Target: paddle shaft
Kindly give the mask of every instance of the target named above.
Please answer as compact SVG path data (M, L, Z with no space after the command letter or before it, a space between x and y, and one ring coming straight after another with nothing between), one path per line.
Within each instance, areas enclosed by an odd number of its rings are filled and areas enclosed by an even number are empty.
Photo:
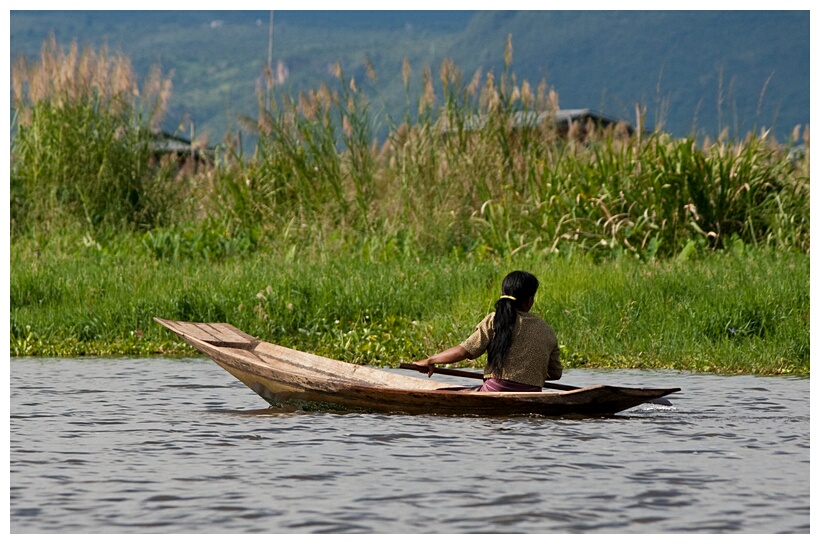
M437 367L434 367L433 372L439 374L479 379L484 379L484 373ZM547 388L566 391L580 389L580 387L562 384L558 384L549 382L545 382L542 387ZM398 368L413 370L420 372L426 373L430 370L428 367L409 363L401 363Z
M477 379L484 379L483 373L462 370L434 367L432 373ZM544 388L567 391L581 389L581 387L548 382L544 382L542 386ZM425 373L429 372L429 367L425 366L417 365L410 363L400 363L399 368L418 371ZM671 402L667 399L659 398L647 401L649 403L671 406Z

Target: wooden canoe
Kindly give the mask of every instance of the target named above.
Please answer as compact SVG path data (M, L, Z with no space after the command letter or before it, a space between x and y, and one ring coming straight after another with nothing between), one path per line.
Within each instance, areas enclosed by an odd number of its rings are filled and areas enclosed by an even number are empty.
M260 341L229 324L221 323L193 323L153 318L160 324L177 334L186 342L210 358L272 405L307 405L315 408L419 414L432 414L500 416L538 414L548 416L580 415L587 416L610 415L681 390L677 388L655 389L599 385L567 391L524 393L515 392L487 393L470 390L454 390L452 384L347 363Z

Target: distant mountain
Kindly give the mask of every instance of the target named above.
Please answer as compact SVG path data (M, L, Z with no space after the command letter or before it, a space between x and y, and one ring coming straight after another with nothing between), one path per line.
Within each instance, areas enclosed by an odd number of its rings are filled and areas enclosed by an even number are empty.
M754 128L769 127L784 142L795 126L809 123L810 32L808 11L379 11L275 11L274 20L273 63L282 62L280 91L295 92L332 78L328 67L338 60L345 72L367 85L377 113L383 113L382 133L393 119L404 118L405 96L401 73L402 60L407 57L413 69L411 91L419 96L423 66L430 66L436 82L442 59L452 58L468 79L477 69L501 74L506 36L512 34L514 54L512 69L518 81L527 80L535 87L542 79L559 93L561 108L590 108L610 116L635 121L635 103L646 105L649 128L658 123L677 136L695 132L715 135L722 127L739 136ZM65 46L74 38L82 46L107 44L128 54L139 72L146 75L152 63L174 73L172 107L166 122L173 131L185 117L195 120L198 133L207 129L213 142L235 126L238 115L255 115L257 82L267 61L270 11L10 11L10 54L36 56L43 41L52 31ZM376 83L366 83L364 61L371 62L377 74Z
M588 107L605 110L610 115L634 117L634 104L639 101L657 112L659 106L666 107L667 129L679 134L689 132L694 121L701 130L717 131L718 122L740 132L756 126L776 127L781 134L788 133L794 125L809 123L809 12L691 12L571 12L529 13L479 13L454 47L455 57L490 62L494 53L488 45L501 42L509 29L514 29L515 61L517 72L533 79L544 77L559 92L562 107ZM722 118L718 121L718 105L722 91Z

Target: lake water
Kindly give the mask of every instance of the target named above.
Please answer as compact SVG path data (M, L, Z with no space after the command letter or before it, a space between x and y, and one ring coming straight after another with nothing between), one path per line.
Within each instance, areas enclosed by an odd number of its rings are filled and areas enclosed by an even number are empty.
M562 382L574 385L599 384L683 388L671 397L673 408L647 404L610 418L586 419L530 417L494 418L303 412L272 409L259 397L208 359L12 359L10 363L10 529L12 533L256 533L659 533L808 533L810 529L810 383L807 379L732 377L672 372L567 370ZM469 383L463 379L436 376L442 381Z

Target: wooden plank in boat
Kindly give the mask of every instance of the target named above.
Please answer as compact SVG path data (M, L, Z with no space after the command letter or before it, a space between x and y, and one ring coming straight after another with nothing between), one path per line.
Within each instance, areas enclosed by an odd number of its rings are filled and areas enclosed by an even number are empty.
M259 341L253 337L226 323L197 323L178 321L173 321L155 318L160 323L176 333L184 337L186 336L195 338L218 347L223 347L245 349L252 349Z
M226 323L200 323L200 329L215 337L217 341L207 341L213 345L221 347L231 347L238 348L251 349L260 342L253 337Z
M415 389L435 389L437 383L441 386L441 382L431 382L430 380L396 374L360 365L356 365L264 342L260 342L255 349L255 354L267 362L286 365L296 371L312 374L318 377L323 376L328 379L346 380L372 386L395 387L405 386Z

